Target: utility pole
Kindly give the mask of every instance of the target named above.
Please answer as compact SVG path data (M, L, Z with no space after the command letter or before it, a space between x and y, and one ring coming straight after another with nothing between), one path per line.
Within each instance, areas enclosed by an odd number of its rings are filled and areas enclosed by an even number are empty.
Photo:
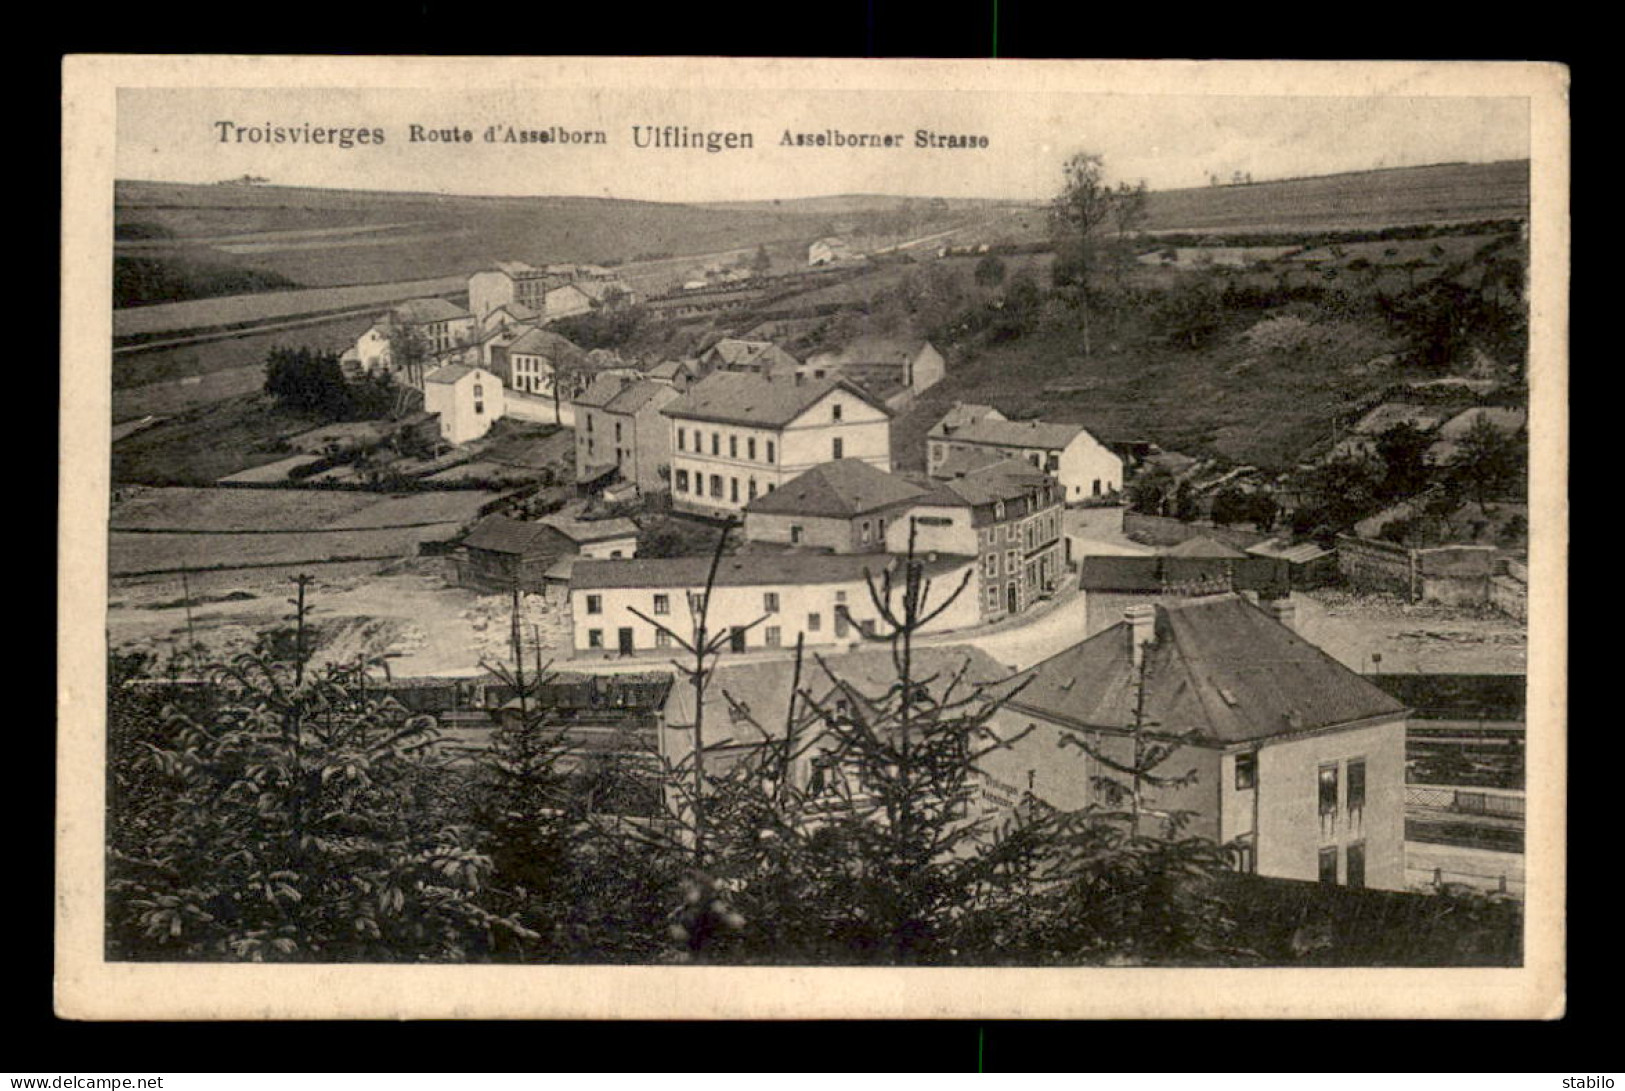
M301 574L290 579L297 585L297 598L287 600L296 607L295 624L295 686L301 685L305 661L304 639L307 610L305 603L307 587L313 582L313 577L307 574Z
M188 653L196 655L197 647L190 597L188 568L183 560L181 571L183 587L183 601L185 608L188 637Z

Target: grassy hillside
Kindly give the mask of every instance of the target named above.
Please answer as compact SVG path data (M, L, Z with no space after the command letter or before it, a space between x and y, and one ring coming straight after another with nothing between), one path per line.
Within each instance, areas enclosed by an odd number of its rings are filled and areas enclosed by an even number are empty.
M1149 195L1147 231L1280 231L1300 229L1326 230L1523 217L1529 213L1529 161L1516 160L1482 164L1453 164L1359 172L1231 186L1218 186L1157 192Z
M641 259L704 254L761 244L804 244L858 217L899 215L893 206L828 209L818 206L790 209L721 207L570 197L494 198L265 186L119 182L116 186L116 255L123 260L144 259L151 282L173 285L155 272L166 263L208 266L218 274L235 269L240 277L268 276L311 287L363 284L471 273L497 259L612 264ZM924 224L948 212L914 200L906 206ZM127 304L174 296L139 296L142 281L123 282Z

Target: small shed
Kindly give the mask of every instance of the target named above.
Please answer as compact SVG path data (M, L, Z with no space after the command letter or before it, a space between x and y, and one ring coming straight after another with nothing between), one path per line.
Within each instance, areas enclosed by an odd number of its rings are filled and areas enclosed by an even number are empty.
M1307 589L1322 586L1337 579L1339 570L1335 552L1325 548L1312 541L1294 542L1285 538L1273 538L1248 548L1247 553L1253 556L1274 559L1286 563L1291 585L1294 589Z

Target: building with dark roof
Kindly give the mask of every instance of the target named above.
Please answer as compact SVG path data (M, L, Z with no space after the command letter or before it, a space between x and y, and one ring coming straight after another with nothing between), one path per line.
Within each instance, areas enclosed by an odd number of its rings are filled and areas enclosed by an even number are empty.
M884 552L887 548L887 526L928 492L925 488L859 460L843 459L816 466L745 505L744 535L747 541L824 549L839 553Z
M992 720L996 731L1013 745L988 756L990 776L1021 786L1046 804L1070 810L1106 802L1097 778L1122 778L1112 764L1133 768L1136 739L1176 745L1170 757L1151 771L1162 783L1142 782L1142 832L1158 832L1167 814L1184 813L1186 832L1233 846L1239 869L1270 876L1404 890L1405 706L1294 632L1289 609L1255 605L1238 595L1218 595L1176 603L1132 605L1118 623L1031 668L1032 681ZM1082 741L1086 749L1062 745L1063 737Z
M671 463L670 424L660 411L681 395L674 386L642 379L629 380L619 375L598 374L586 391L573 400L576 469L578 482L604 481L611 471L646 495L667 490Z
M802 368L815 379L839 374L871 390L901 389L916 395L938 384L946 373L944 357L928 340L918 337L860 337L848 343L839 350L813 353Z
M839 378L811 381L797 377L773 378L720 370L705 377L661 408L672 427L672 495L675 508L699 514L734 517L759 496L773 491L813 467L829 461L855 458L888 473L891 467L890 410L862 388Z
M1237 593L1268 602L1288 598L1292 587L1290 565L1280 558L1242 555L1235 558L1163 554L1143 556L1088 555L1079 559L1079 588L1085 599L1085 635L1091 636L1119 622L1127 606L1146 603L1175 603L1212 594Z
M1053 476L1034 470L1028 462L1001 458L950 479L927 481L928 491L912 503L907 514L889 521L887 546L895 552L906 552L912 534L916 550L937 550L975 555L978 574L978 609L983 620L992 621L1025 611L1058 589L1067 564L1062 491Z
M945 468L954 452L981 449L1025 460L1035 468L1054 475L1061 484L1067 504L1112 496L1123 489L1123 466L1121 458L1079 424L1046 422L1038 420L1010 421L990 407L957 404L931 430L927 438L928 472L933 476L952 476Z
M885 624L871 594L880 592L888 572L895 583L893 607L901 595L903 557L886 554L842 554L766 550L724 555L716 574L706 620L709 634L730 633L727 653L790 651L800 635L810 648L856 645L868 634L885 634ZM669 658L678 646L672 634L690 638L707 581L711 557L688 556L627 561L576 561L571 578L571 613L575 656L625 656L652 652ZM924 631L939 632L967 628L977 623L975 575L971 557L926 553L917 557L926 578L934 582L927 609L945 603L956 588L965 588Z
M462 540L456 560L459 585L485 591L510 591L516 586L529 593L543 593L550 584L564 585L570 578L576 558L598 559L635 558L638 528L628 519L583 520L570 513L562 512L534 521L520 521L498 513L486 517Z

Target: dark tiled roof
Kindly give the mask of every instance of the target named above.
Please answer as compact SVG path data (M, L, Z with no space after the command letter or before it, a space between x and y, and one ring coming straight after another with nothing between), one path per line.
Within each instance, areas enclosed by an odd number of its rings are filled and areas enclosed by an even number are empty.
M876 363L893 364L905 364L917 356L930 344L926 339L918 337L885 338L881 337L860 337L850 342L838 351L819 355L819 359L838 364Z
M951 434L952 439L965 442L1014 447L1029 447L1049 449L1063 449L1080 434L1088 434L1082 425L1070 423L1050 423L1037 420L1007 421L980 419L957 427Z
M941 478L955 478L992 466L1009 459L1010 456L988 448L976 447L952 448L944 459L932 472L933 476Z
M890 554L798 554L793 565L787 565L781 552L744 552L724 556L717 572L716 586L797 585L863 580L866 572L877 579L888 564L901 563L902 557ZM703 555L671 558L643 558L627 560L580 560L572 573L573 590L627 588L695 588L704 586L712 558ZM937 576L974 562L974 557L935 553L935 559L923 562L926 576Z
M921 497L926 490L857 459L840 459L816 466L747 505L746 512L835 517L855 516Z
M499 514L492 514L481 521L465 538L463 543L466 547L493 552L516 554L526 554L539 536L555 533L554 529L544 524L521 522Z
M542 517L537 522L555 529L576 543L591 542L637 536L639 528L632 520L619 517L604 519L583 520L561 513Z
M1163 593L1192 593L1199 585L1212 584L1226 590L1251 590L1273 597L1285 595L1290 587L1287 563L1278 558L1243 556L1235 558L1201 557L1085 555L1080 564L1080 589L1086 591L1120 591Z
M582 351L566 338L551 331L533 328L527 330L507 348L511 354L522 354L567 357L578 354Z
M424 382L452 384L457 382L474 371L475 369L462 365L446 365L428 373L424 377Z
M791 422L833 390L839 388L855 395L889 416L891 411L862 388L839 379L796 381L787 378L772 379L747 373L719 371L694 384L682 396L663 407L662 412L673 417L766 427L780 427Z
M1166 551L1166 556L1181 557L1234 558L1244 557L1244 553L1205 536L1197 536L1180 543Z
M1180 604L1156 606L1155 642L1147 647L1146 716L1164 734L1197 731L1217 744L1245 742L1404 713L1405 706L1242 598L1222 596ZM1034 679L1014 702L1017 706L1079 725L1120 729L1133 724L1137 675L1132 660L1129 626L1125 621L1034 667Z
M390 313L397 319L409 324L420 324L471 317L469 312L443 299L437 298L424 298L405 301L395 306Z

